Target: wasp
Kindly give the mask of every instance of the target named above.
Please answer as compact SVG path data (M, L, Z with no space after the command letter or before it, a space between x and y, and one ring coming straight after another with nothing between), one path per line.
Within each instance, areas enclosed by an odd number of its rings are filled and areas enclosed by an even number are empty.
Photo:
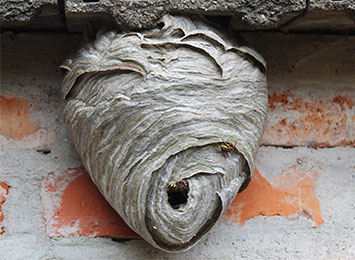
M223 153L228 153L234 151L232 150L237 150L236 145L231 142L227 142L222 139L222 144L220 144L220 150L221 148L220 152Z
M183 192L188 191L189 188L188 183L186 180L181 180L175 183L169 182L166 183L166 188L168 193L171 192L179 192L179 191Z
M171 182L167 182L166 185L167 192L172 191L176 191L177 189L177 185L176 184Z
M172 208L176 209L180 207L182 205L186 204L188 198L189 186L188 182L185 180L181 180L175 183L169 182L166 183L166 191L168 195L168 201Z

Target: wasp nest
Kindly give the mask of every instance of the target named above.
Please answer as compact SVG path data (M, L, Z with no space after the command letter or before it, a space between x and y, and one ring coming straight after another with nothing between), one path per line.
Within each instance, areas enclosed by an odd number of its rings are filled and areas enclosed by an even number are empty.
M67 71L63 83L63 97L65 101L64 120L85 166L92 179L106 199L130 227L152 245L166 251L180 251L188 249L198 242L201 238L225 212L243 184L247 184L253 173L255 157L264 128L267 106L267 93L263 59L253 50L237 45L232 37L201 21L167 15L161 21L160 28L142 32L120 33L112 31L100 34L97 39L80 50L75 58L67 60L61 67Z

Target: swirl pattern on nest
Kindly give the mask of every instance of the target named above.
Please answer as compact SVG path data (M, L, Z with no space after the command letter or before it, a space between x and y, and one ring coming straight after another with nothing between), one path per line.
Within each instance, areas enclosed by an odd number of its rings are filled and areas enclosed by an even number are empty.
M67 71L63 83L63 97L65 101L64 120L85 166L94 182L104 196L130 227L152 245L166 251L183 251L196 244L201 238L225 212L243 184L247 184L253 173L255 156L264 130L267 106L266 78L262 68L265 64L261 56L249 48L237 45L230 36L201 21L179 16L166 15L162 18L163 28L143 32L119 33L112 31L102 33L95 41L82 48L73 59L68 59L61 67ZM189 188L185 201L174 208L169 200L166 183L172 183L185 179ZM236 149L222 153L219 146L223 140L234 144Z

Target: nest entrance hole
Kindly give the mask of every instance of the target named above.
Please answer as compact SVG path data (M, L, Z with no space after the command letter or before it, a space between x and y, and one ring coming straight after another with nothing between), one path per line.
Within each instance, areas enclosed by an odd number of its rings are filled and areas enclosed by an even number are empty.
M188 198L189 186L187 181L185 180L181 180L181 181L174 183L167 182L167 186L166 190L168 197L168 202L173 209L177 209L183 206L187 203Z

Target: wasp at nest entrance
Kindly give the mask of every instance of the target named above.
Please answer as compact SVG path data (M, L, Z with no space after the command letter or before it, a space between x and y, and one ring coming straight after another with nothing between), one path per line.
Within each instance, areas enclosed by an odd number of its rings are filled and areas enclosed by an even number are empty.
M177 209L186 204L187 202L189 189L189 185L187 181L185 180L181 180L175 183L169 182L166 183L166 190L168 197L168 201L171 206L173 209Z

